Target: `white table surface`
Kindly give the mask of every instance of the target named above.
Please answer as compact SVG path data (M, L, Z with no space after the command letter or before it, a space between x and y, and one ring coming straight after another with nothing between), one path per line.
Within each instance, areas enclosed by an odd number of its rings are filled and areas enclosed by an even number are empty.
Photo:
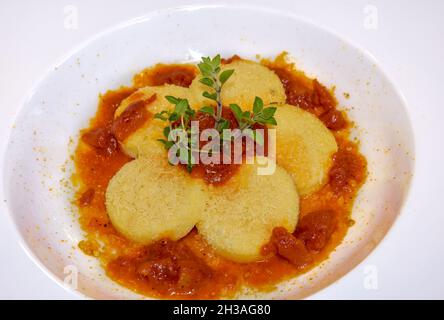
M292 11L315 22L330 28L371 52L405 96L413 124L416 144L416 170L409 198L401 215L388 235L373 253L361 264L338 282L316 294L311 298L326 299L354 299L421 298L444 299L444 293L444 210L441 205L444 195L442 184L444 180L444 110L443 97L444 81L444 0L415 1L391 0L280 1L256 0L242 2L265 6L272 4L276 8ZM125 20L142 15L154 9L206 2L169 0L139 1L100 0L40 1L24 0L12 1L0 0L0 156L3 156L9 130L13 124L13 118L20 107L24 95L48 68L96 33ZM19 237L3 205L0 212L0 299L71 299L76 297L52 281L29 259L19 244ZM64 9L68 4L77 7L79 20L77 30L64 29ZM375 10L378 15L378 29L365 29L366 10ZM365 278L369 270L377 271L377 288L366 289Z

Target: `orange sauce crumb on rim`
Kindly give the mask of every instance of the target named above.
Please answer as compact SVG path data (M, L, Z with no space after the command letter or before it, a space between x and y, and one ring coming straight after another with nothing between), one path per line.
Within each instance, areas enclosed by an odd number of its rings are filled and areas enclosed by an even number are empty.
M300 199L300 221L293 235L282 228L275 228L269 243L263 247L263 260L251 263L237 263L218 256L194 229L185 237L177 241L165 239L146 246L127 240L114 229L105 209L105 193L109 181L124 164L132 160L120 150L112 125L114 121L114 113L120 102L141 87L151 85L173 84L188 87L197 74L196 66L189 65L160 65L145 70L135 76L133 87L109 91L101 97L96 115L91 121L89 127L84 130L74 156L76 171L74 179L80 182L76 203L79 209L81 227L86 233L86 238L78 244L84 253L99 258L108 276L122 285L138 293L159 298L212 299L234 296L243 285L263 290L271 290L281 281L306 272L321 263L341 242L353 222L351 218L352 205L359 189L367 177L366 159L359 152L358 146L349 138L349 130L352 126L345 113L336 109L337 103L333 93L316 80L308 78L285 60L285 56L281 55L274 61L261 61L280 77L286 91L287 103L299 106L319 117L334 134L339 148L333 159L333 165L329 173L329 181L320 191ZM223 182L236 171L236 167L218 168L200 167L193 174L207 177L211 183ZM148 116L135 106L136 127ZM241 58L234 56L222 62L228 63ZM201 118L201 125L209 120Z

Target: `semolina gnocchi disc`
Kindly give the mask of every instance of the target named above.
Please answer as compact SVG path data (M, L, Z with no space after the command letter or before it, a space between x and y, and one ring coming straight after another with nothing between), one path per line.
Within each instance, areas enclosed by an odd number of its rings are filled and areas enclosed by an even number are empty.
M277 167L273 175L257 175L258 164L252 165L243 164L236 175L225 184L214 188L210 188L209 195L205 210L197 227L199 232L214 249L219 254L234 261L243 262L255 261L261 259L261 247L269 242L274 227L284 227L290 232L294 231L297 223L299 211L299 197L293 179L284 169Z
M164 127L166 126L165 122L158 119L150 118L144 125L129 136L125 140L120 142L120 145L123 151L132 158L136 158L155 154L159 156L165 155L166 152L162 144L156 139L164 139L163 132Z
M298 191L301 196L307 195L318 190L324 185L327 180L329 171L332 164L332 157L338 148L334 136L318 118L310 113L292 105L283 105L278 107L275 116L277 122L276 131L276 151L277 163L289 172L293 177L296 183Z
M223 105L228 106L233 103L240 105L243 110L252 110L254 100L256 96L260 97L266 105L273 103L282 104L286 102L286 96L284 88L278 76L273 71L258 63L246 60L236 60L229 64L222 65L220 70L234 69L234 72L222 88L221 97ZM202 92L210 89L199 82L201 75L198 75L193 81L190 87L194 94L196 101L200 100L202 104L213 104L213 101L202 97Z
M199 219L204 208L205 198L203 182L192 178L181 168L168 164L167 159L154 156L147 158L139 158L128 163L111 179L106 192L106 209L114 227L125 236L130 239L142 243L147 244L162 238L177 240L185 236L194 226Z

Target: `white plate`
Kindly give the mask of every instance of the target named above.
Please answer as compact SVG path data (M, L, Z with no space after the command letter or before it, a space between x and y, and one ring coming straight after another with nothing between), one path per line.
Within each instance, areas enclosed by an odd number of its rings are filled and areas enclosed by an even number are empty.
M85 127L96 110L98 93L130 83L133 73L157 62L174 62L195 61L203 55L221 54L225 56L237 54L251 59L258 53L264 57L272 57L284 50L290 53L299 68L329 86L335 86L340 105L359 126L355 133L361 141L361 149L369 163L370 176L360 193L353 211L355 223L342 243L326 262L307 274L281 284L274 292L265 294L247 293L241 297L302 298L314 292L338 279L364 259L385 235L399 213L406 196L413 170L414 147L410 124L402 97L371 56L328 31L286 13L249 7L231 6L195 6L158 11L110 30L96 37L46 75L30 94L19 115L11 135L5 161L4 183L8 206L19 231L35 261L54 279L61 283L74 270L78 270L78 292L92 298L136 298L140 296L116 284L107 278L96 260L86 256L76 247L82 236L75 211L70 202L73 191L69 183L72 170L71 154L78 138L79 129ZM342 93L350 93L350 99L345 99Z

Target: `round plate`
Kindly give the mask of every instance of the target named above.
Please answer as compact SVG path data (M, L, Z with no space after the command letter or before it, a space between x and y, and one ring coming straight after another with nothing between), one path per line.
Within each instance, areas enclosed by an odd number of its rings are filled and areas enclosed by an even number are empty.
M360 139L361 149L368 161L369 177L359 194L353 210L353 218L356 222L342 243L328 259L318 267L299 277L282 283L274 291L266 293L244 292L241 298L302 298L339 279L365 258L383 238L398 215L406 196L413 170L414 147L411 129L403 98L369 54L328 31L289 14L272 10L240 6L194 6L157 11L119 26L97 36L75 53L49 71L30 93L18 116L11 134L5 161L4 184L7 202L13 218L30 254L46 273L66 287L73 284L76 292L92 298L136 298L140 296L118 285L106 277L103 270L96 259L84 255L77 246L82 237L75 209L72 205L73 191L70 180L73 169L71 156L76 145L79 131L95 113L99 94L122 85L130 85L132 75L144 68L158 62L176 62L195 61L202 56L220 54L226 57L236 54L246 58L255 58L257 54L272 58L283 51L288 51L298 68L328 86L335 86L340 107L346 109L350 117L357 125L354 134Z

